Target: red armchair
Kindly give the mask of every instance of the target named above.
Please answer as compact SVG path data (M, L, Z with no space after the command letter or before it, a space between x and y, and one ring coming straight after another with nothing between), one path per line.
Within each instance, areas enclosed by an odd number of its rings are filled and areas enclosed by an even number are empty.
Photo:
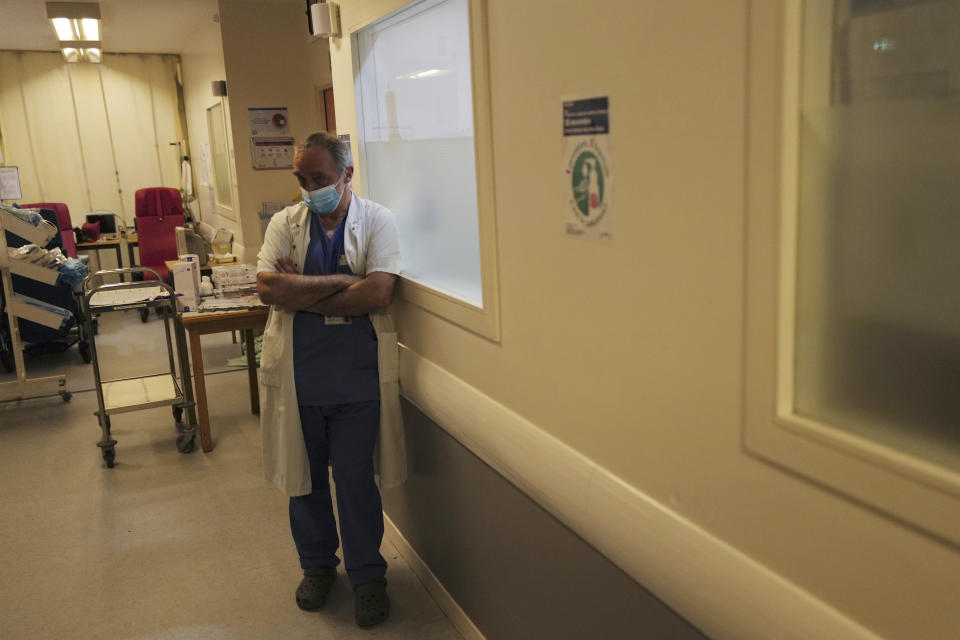
M61 203L36 203L28 204L24 203L19 205L25 208L50 209L57 213L58 226L60 230L63 244L64 253L71 258L78 258L72 222L67 204Z
M158 271L164 281L169 281L169 271L165 265L165 261L178 259L175 228L185 224L180 193L177 189L171 188L157 187L137 190L135 194L135 221L138 235L140 259L140 265ZM145 279L154 279L151 273L144 273Z

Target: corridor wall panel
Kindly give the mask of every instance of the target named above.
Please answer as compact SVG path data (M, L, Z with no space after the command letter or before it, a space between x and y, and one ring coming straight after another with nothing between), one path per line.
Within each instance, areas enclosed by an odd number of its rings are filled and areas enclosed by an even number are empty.
M49 201L73 203L82 210L89 206L80 151L69 76L59 54L29 54L14 58L11 62L18 68L19 84L5 86L0 90L20 93L24 119L19 126L26 130L29 136L26 142L35 158L36 167L20 167L20 174L36 171L34 178ZM18 164L20 155L18 147L6 145L7 151L6 164ZM19 125L12 123L3 129L5 136L8 129L16 129ZM24 198L30 200L30 194L22 188Z
M206 223L233 233L234 238L233 251L239 255L243 255L244 245L241 226L235 206L227 207L216 203L212 193L213 169L206 161L211 145L211 136L208 130L207 109L217 104L223 104L227 116L229 116L229 96L214 96L211 87L211 82L223 80L226 76L223 57L220 25L211 21L195 25L181 54L184 106L189 145L185 151L189 153L194 176L193 186L196 199L193 204L193 211ZM233 176L231 183L231 199L234 204L238 202L236 178L237 173L233 156L233 141L228 123L227 141L231 152L227 159L229 175Z
M40 178L32 145L24 101L22 56L16 52L0 51L0 135L3 141L4 163L11 166L18 166L22 192L26 198L43 193Z
M168 143L180 139L168 122L177 116L162 96L166 93L175 96L173 56L118 55L111 65L102 68L102 80L118 168L122 167L120 178L125 215L132 220L134 213L134 195L136 190L144 187L161 186L179 187L179 174L175 153ZM127 140L137 140L137 144L126 144Z
M178 110L175 77L177 56L144 54L105 54L102 65L64 63L61 53L1 51L0 56L0 131L3 137L5 164L19 166L24 200L64 202L69 206L75 227L81 224L87 211L106 210L125 215L128 225L133 223L135 190L153 186L180 187L179 162L169 143L184 138Z
M220 20L224 66L228 97L225 102L228 146L234 164L237 189L234 195L233 213L240 228L240 240L244 247L243 260L256 262L256 254L262 239L261 215L263 202L294 202L300 199L299 188L289 169L259 170L253 168L250 146L248 108L284 106L287 110L289 133L300 144L312 133L320 129L314 88L317 84L317 73L326 61L326 55L319 49L329 47L326 38L308 38L302 5L286 2L222 2ZM252 46L254 33L257 40L270 46Z
M533 637L555 640L654 638L658 640L705 640L704 635L475 455L408 401L402 403L410 456L411 478L405 486L383 492L384 510L468 616L487 640L526 640Z
M77 113L77 120L84 124L79 129L79 135L87 179L91 194L96 194L95 201L90 203L91 209L103 209L119 213L121 209L121 200L118 185L117 171L110 145L104 141L110 141L109 123L99 80L100 67L95 65L78 65L69 67Z

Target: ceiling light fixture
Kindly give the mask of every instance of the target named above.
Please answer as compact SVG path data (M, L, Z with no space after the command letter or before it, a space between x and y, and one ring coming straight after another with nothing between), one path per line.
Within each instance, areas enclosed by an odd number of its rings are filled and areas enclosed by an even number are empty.
M98 3L63 2L46 2L47 14L55 31L66 62L79 62L83 61L98 63L102 61L100 11Z

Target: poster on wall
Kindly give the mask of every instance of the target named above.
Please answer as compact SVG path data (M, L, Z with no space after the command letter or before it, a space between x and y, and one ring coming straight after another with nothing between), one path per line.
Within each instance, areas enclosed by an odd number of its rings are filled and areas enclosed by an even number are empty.
M203 142L201 146L200 160L198 168L198 182L200 186L206 186L212 184L212 159L210 146L209 142Z
M609 137L610 133L610 115L609 96L579 97L567 96L562 103L563 159L563 173L562 192L565 202L564 212L565 230L568 235L603 240L612 240L612 195L613 191L612 160Z
M16 166L0 167L0 200L18 200L22 199L22 195L18 169L17 165Z
M270 169L282 169L293 168L295 151L294 138L289 137L285 138L250 138L251 148L252 167L257 170Z
M289 128L287 108L283 107L277 107L275 108L248 108L248 117L250 128L250 135L255 138L259 137L289 136Z

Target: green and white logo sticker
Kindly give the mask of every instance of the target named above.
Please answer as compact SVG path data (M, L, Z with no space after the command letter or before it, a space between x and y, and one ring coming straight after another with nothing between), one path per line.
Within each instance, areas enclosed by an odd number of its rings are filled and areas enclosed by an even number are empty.
M562 105L563 163L563 195L566 200L565 228L567 235L605 240L612 240L612 204L613 183L610 146L610 101L607 95L583 97L572 96L564 99Z
M586 227L593 227L603 219L607 212L606 188L609 175L609 167L603 151L596 145L592 137L589 141L583 141L576 145L569 157L567 170L570 180L570 193L569 204L578 221Z

